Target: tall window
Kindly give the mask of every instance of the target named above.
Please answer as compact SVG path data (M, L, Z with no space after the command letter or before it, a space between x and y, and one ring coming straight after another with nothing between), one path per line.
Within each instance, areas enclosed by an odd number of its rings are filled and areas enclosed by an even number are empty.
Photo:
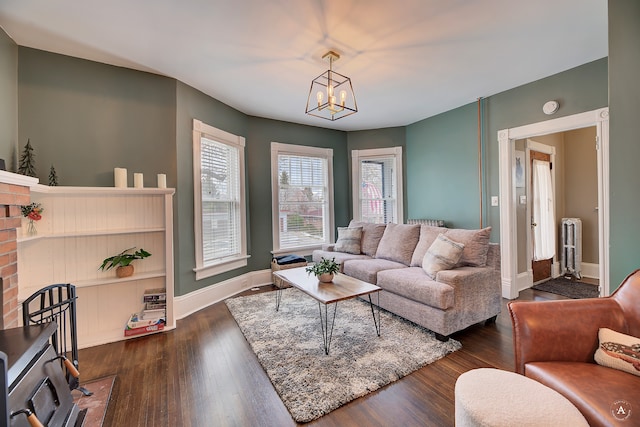
M352 150L353 213L355 218L361 221L375 223L403 223L402 150L400 146L386 149Z
M196 247L196 279L204 278L247 265L246 236L246 212L244 174L244 151L245 141L243 137L236 136L203 123L194 119L193 126L195 239Z
M292 252L302 255L310 254L313 249L331 241L333 226L333 196L332 167L333 151L329 149L283 144L273 142L271 146L273 221L274 254Z

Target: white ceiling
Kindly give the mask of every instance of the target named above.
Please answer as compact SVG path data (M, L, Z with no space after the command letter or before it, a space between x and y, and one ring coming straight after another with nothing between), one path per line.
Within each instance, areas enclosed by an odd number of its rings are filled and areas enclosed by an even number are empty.
M20 45L164 75L177 79L249 115L344 130L357 130L406 125L531 81L607 56L607 0L208 0L1 0L0 5L0 26ZM342 55L333 70L351 77L360 112L333 122L304 115L310 82L329 67L320 57L331 48Z

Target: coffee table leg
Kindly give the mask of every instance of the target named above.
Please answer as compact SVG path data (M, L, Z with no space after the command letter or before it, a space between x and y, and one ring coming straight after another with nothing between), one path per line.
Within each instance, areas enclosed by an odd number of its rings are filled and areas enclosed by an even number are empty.
M329 326L329 321L328 304L324 304L324 315L320 301L318 303L319 310L320 316L320 320L323 338L323 341L325 353L327 356L329 353L330 347L337 309L337 301L334 305L334 310L332 320Z
M379 292L380 291L376 292L377 296L377 320L376 317L376 313L375 313L371 297L371 294L368 295L371 309L375 327L376 328L377 336L380 336L381 326L380 310L379 299Z
M282 289L279 285L278 288L276 291L276 311L279 311L279 307L282 297Z

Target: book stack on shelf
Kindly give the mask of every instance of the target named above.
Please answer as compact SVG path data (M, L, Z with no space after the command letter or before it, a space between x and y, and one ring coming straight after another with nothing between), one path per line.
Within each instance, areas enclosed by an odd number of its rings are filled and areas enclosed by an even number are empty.
M131 336L155 332L163 330L166 323L166 291L163 287L156 289L150 289L146 290L143 296L143 300L144 308L138 313L132 314L128 321L124 331L124 336Z

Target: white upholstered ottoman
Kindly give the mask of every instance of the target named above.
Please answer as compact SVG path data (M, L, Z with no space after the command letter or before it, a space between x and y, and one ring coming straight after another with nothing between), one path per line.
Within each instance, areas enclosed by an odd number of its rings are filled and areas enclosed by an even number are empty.
M494 427L499 426L509 427L542 426L551 426L556 427L565 426L578 427L583 426L588 427L586 420L572 403L556 391L536 381L516 373L489 368L482 368L469 371L460 376L455 385L455 423L457 427L476 426Z

